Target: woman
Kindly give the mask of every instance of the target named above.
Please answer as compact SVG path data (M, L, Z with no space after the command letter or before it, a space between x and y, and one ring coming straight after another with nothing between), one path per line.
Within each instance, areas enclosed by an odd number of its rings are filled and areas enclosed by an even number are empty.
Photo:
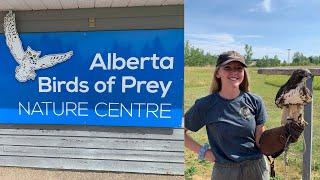
M267 118L267 115L261 98L249 92L249 84L244 57L234 51L229 51L221 54L218 58L210 90L211 95L198 99L193 106L189 109L185 115L185 126L186 130L185 137L185 146L198 154L201 160L205 159L215 163L212 174L213 180L242 180L252 179L259 180L269 179L269 170L265 159L259 148L259 140L261 135L265 129L264 124ZM187 130L197 131L204 126L206 126L207 134L211 148L206 144L202 146L195 141L187 134Z

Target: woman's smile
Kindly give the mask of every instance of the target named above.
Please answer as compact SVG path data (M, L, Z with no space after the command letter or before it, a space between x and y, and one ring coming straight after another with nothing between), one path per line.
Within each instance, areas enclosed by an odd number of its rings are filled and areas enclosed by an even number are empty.
M229 77L228 79L232 81L236 81L240 79L237 77Z

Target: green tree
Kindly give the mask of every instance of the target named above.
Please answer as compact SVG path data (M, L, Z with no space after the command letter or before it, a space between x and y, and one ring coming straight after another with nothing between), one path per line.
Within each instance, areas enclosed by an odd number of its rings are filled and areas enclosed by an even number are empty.
M320 57L318 56L312 56L308 57L310 63L314 65L316 65L320 64Z
M269 58L269 56L265 56L261 59L258 59L256 63L256 66L259 67L274 67L279 66L281 65L281 61L276 54L273 58Z
M212 65L216 63L218 57L209 53L205 53L203 49L193 47L188 41L185 44L184 50L185 64L187 66L201 66Z
M279 66L280 66L281 62L277 55L276 54L273 58L269 59L270 62L270 66L274 67Z
M184 55L185 59L188 59L190 56L190 49L191 49L189 41L186 41L184 49Z
M246 43L244 48L245 50L245 60L246 64L248 64L249 65L252 61L252 57L253 53L252 50L252 46L251 46L247 44Z
M303 53L299 52L295 52L292 59L293 59L292 61L292 65L307 65L311 64L309 59L305 56L304 57Z
M261 59L257 59L256 64L257 67L269 67L270 65L269 57L267 56L265 56Z

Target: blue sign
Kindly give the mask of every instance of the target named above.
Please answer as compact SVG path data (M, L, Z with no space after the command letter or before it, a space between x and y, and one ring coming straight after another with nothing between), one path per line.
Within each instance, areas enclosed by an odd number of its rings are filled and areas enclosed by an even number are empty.
M66 124L124 126L167 127L181 127L182 120L184 55L183 50L184 42L183 29L168 29L162 30L107 31L91 32L22 33L18 36L9 32L0 35L0 63L0 123L11 124Z

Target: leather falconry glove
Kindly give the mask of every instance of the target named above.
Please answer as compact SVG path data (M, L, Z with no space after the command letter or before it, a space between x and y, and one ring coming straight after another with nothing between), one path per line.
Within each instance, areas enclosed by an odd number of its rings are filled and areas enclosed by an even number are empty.
M291 135L290 139L290 143L293 143L297 142L304 129L307 124L306 123L292 122L291 123L287 123L288 125L288 129L286 130L288 130L290 135Z
M290 143L293 143L297 141L304 129L306 125L306 124L301 123L293 121L282 126L274 128L264 131L262 135L261 136L259 143L260 143L260 149L262 153L268 156L272 156L274 158L278 157L285 149Z

